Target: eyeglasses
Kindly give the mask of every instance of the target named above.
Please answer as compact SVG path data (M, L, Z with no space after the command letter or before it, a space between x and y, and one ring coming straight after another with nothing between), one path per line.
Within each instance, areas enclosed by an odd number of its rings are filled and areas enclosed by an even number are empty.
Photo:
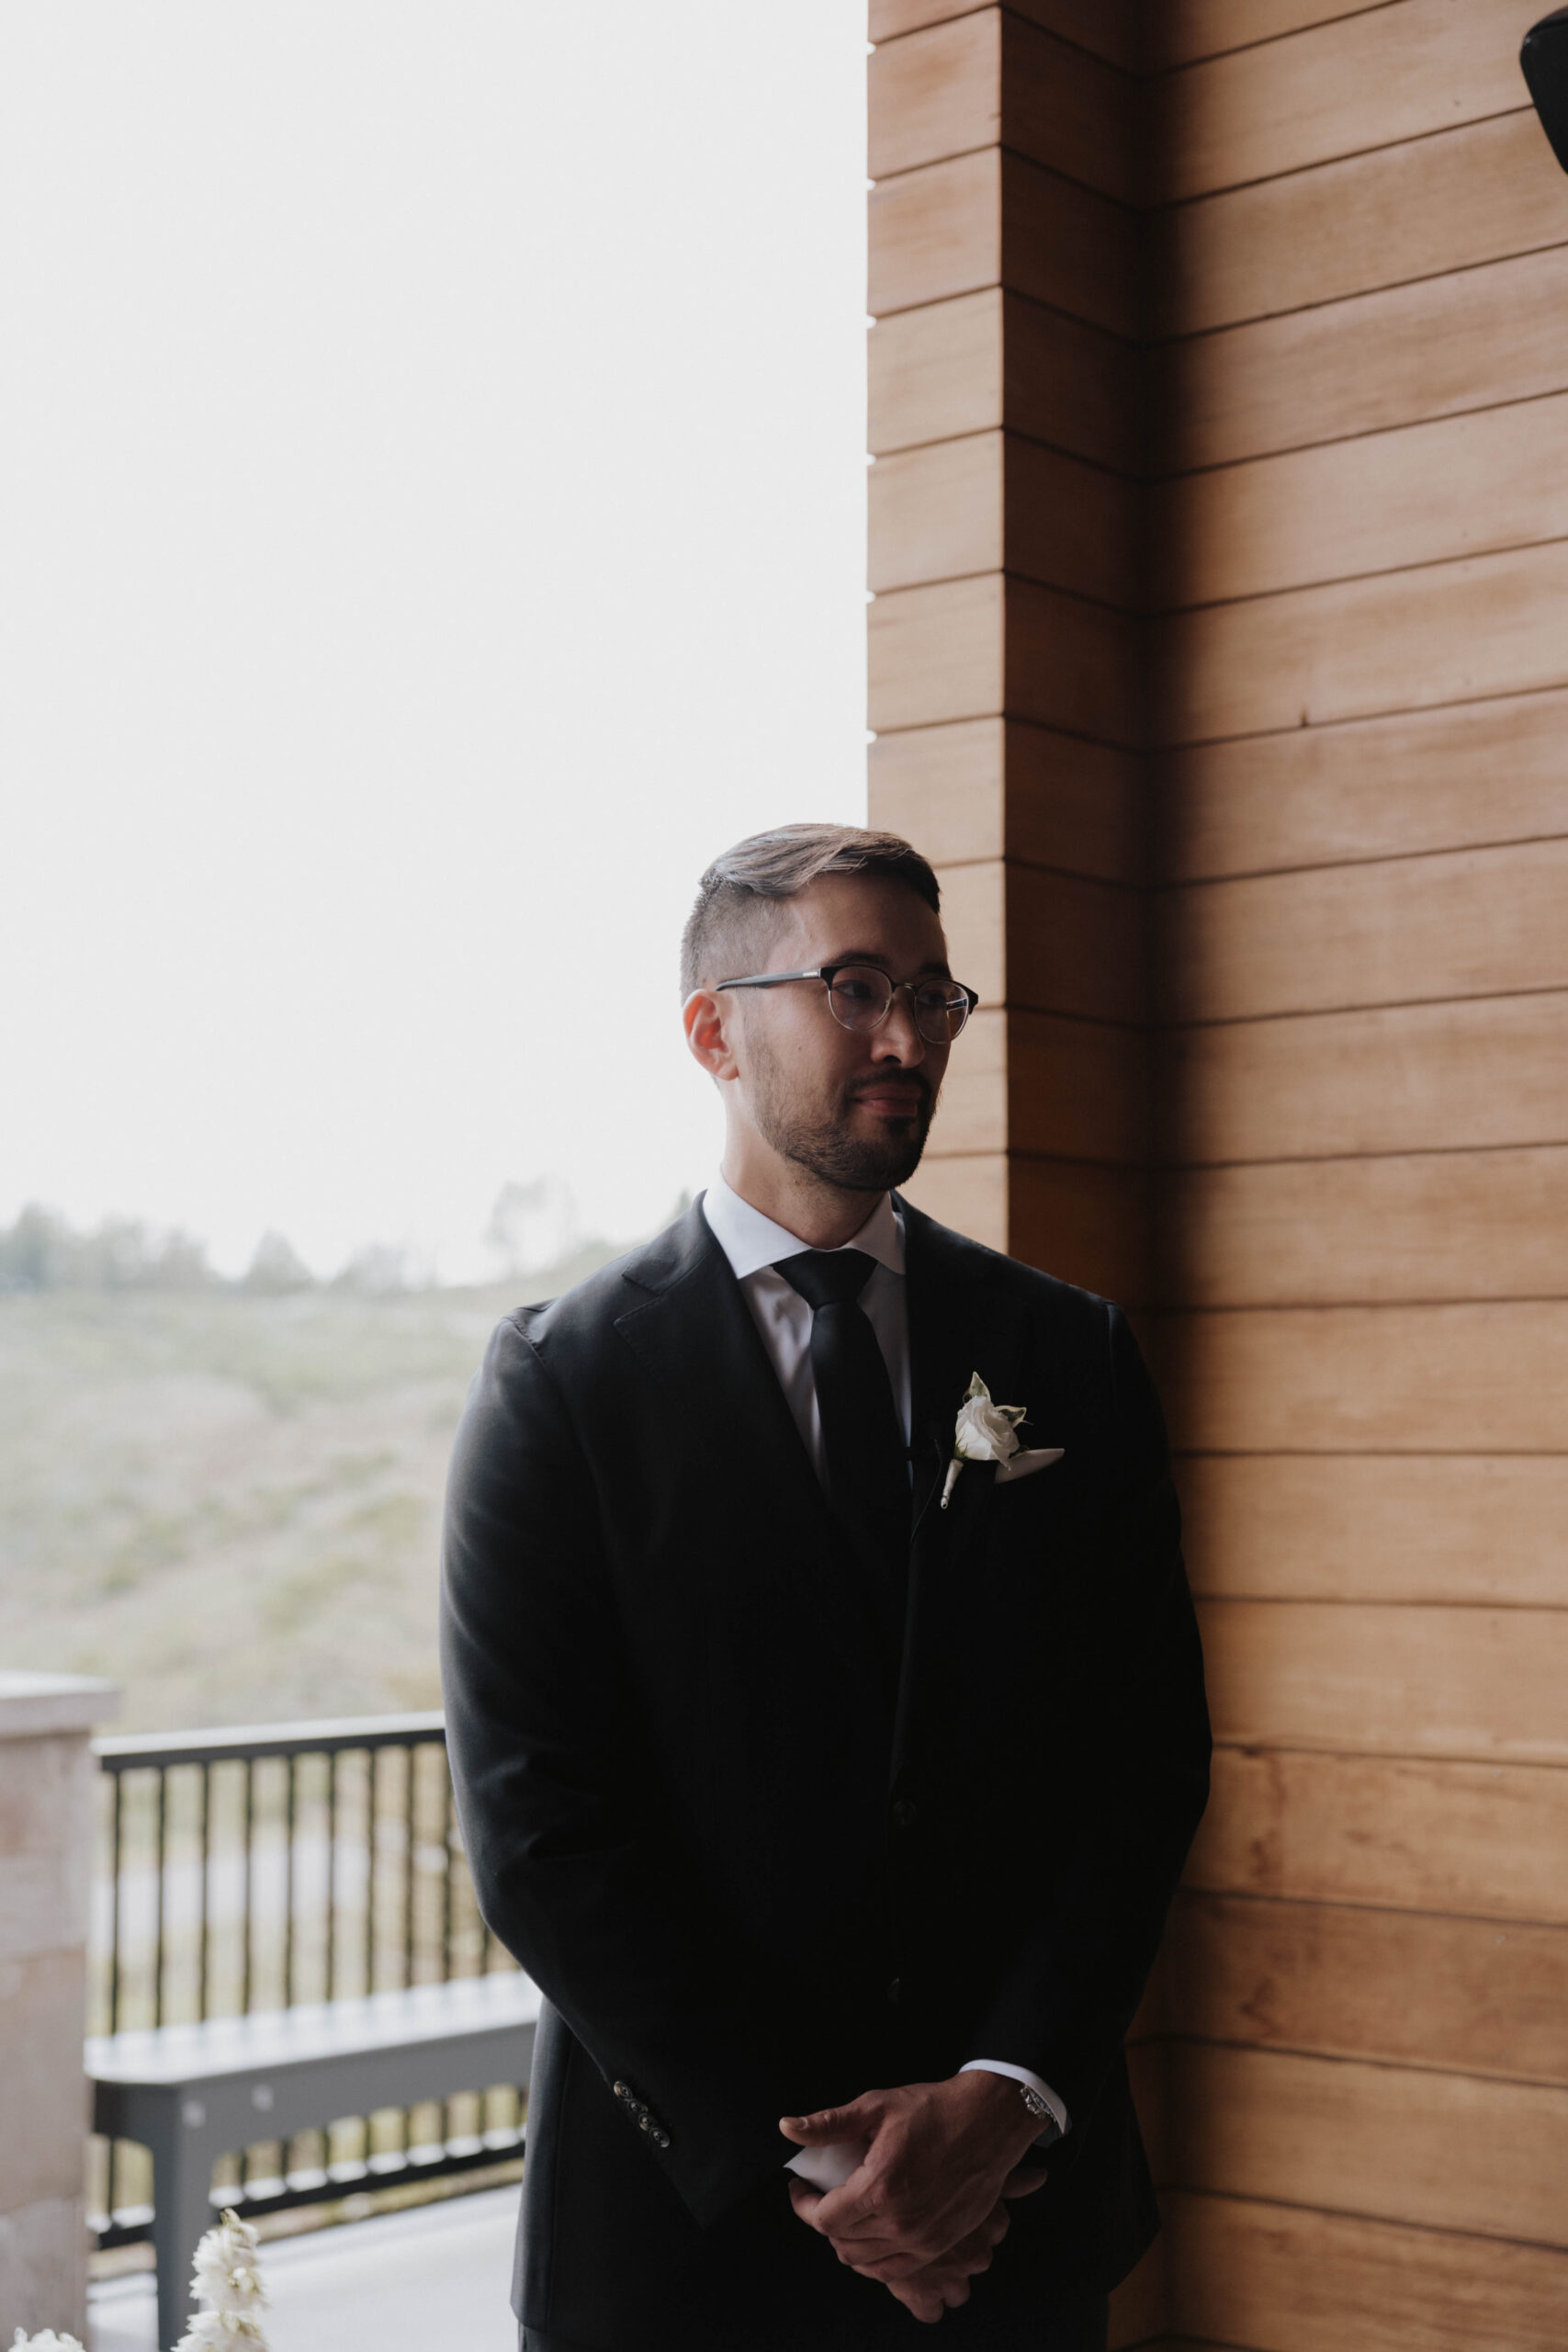
M916 1028L928 1042L947 1044L958 1035L979 1001L976 992L953 980L934 977L895 982L877 967L855 963L836 963L813 969L735 978L715 984L716 989L768 989L796 981L818 979L826 984L829 1010L841 1026L857 1033L875 1030L887 1019L897 991L908 990Z

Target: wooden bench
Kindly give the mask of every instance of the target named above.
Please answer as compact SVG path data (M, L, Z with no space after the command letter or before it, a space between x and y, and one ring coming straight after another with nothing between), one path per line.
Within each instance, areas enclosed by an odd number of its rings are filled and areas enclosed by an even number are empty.
M168 2352L188 2323L190 2278L197 2242L217 2217L209 2194L214 2160L262 2139L279 2140L339 2120L503 2084L527 2085L541 1995L526 1976L509 1971L469 1979L197 2023L125 2031L87 2041L85 2064L95 2089L94 2127L99 2133L144 2144L152 2155L159 2347Z

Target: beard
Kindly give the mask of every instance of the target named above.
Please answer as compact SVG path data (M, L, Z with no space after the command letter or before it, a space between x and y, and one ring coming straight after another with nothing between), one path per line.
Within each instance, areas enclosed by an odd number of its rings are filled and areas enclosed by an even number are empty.
M756 1080L751 1112L761 1134L776 1151L836 1189L870 1193L885 1193L907 1182L920 1162L936 1103L936 1092L919 1070L906 1074L919 1090L919 1107L910 1119L889 1124L889 1131L880 1136L858 1137L850 1127L850 1111L858 1089L846 1086L837 1102L805 1105L789 1100L776 1064L766 1056L753 1059Z

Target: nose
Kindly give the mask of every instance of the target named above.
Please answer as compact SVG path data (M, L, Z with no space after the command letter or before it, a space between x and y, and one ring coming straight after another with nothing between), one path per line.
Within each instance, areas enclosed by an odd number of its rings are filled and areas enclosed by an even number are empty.
M905 1066L915 1067L927 1057L928 1043L920 1034L914 1018L911 983L902 982L896 985L887 1014L874 1035L874 1048L880 1057L895 1058Z

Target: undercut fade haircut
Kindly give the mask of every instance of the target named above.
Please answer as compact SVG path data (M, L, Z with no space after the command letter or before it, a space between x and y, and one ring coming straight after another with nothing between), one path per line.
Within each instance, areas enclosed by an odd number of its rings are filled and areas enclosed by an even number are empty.
M800 823L750 836L719 855L704 874L682 942L681 981L682 1001L704 984L741 977L756 967L748 956L760 945L766 927L757 920L772 904L794 898L822 875L847 873L890 878L909 887L934 912L940 912L940 886L931 866L908 841L890 832L829 824Z

